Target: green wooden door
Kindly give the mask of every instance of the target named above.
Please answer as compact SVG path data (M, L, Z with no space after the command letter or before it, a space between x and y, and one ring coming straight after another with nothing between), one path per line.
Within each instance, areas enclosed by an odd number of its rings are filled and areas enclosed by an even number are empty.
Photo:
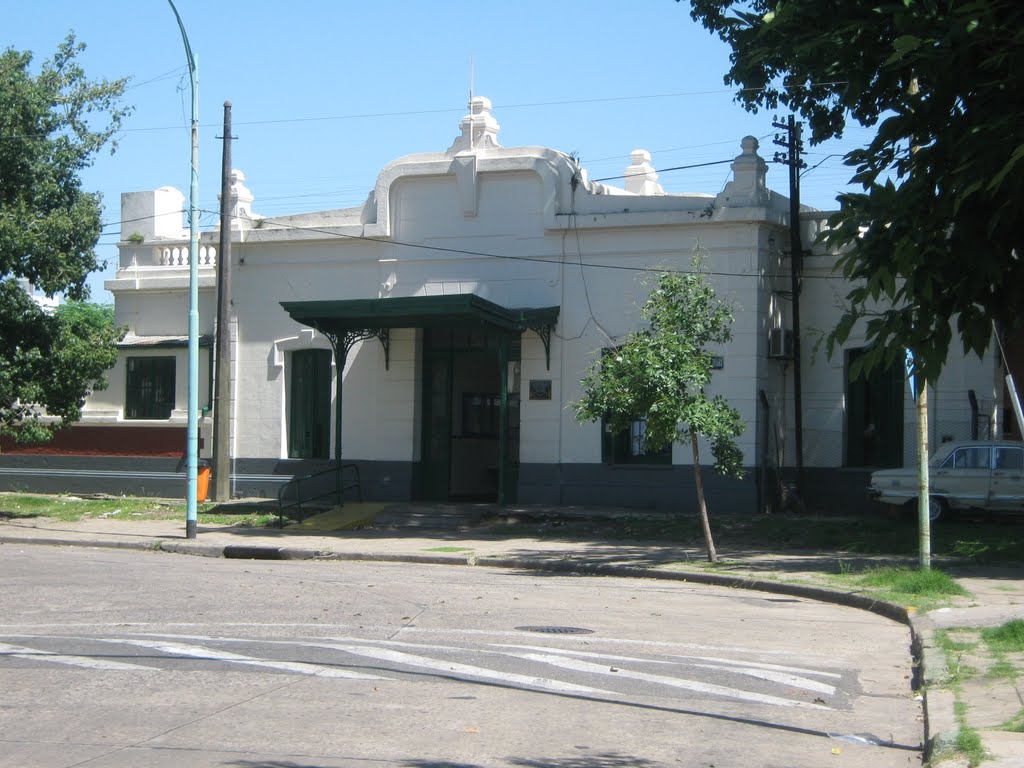
M434 346L431 329L425 329L423 347L423 412L421 442L421 461L418 470L418 497L426 501L447 501L449 496L449 485L451 466L452 414L452 380L453 360L451 347Z
M291 368L289 410L289 439L288 458L307 459L330 459L331 355L330 350L300 350L291 354Z
M847 374L846 465L853 467L901 467L903 463L904 371L900 365L893 365L886 369L875 368L866 376L862 375L856 379L849 379L849 368L864 351L852 350L847 355L846 368Z

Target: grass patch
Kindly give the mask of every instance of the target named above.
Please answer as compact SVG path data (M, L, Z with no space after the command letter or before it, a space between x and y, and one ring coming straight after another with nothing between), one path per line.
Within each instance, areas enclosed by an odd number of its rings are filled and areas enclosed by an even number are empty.
M863 585L880 589L893 594L937 598L953 596L969 596L968 592L949 575L937 569L922 570L899 567L885 567L866 571L857 578Z
M935 569L925 570L896 567L884 567L866 571L855 578L858 583L869 588L882 599L922 611L926 611L949 602L949 598L959 596L969 597L969 593L948 575Z
M421 550L428 552L441 552L446 553L469 552L473 552L472 548L449 546L440 546Z
M943 629L939 629L934 632L934 639L937 646L947 653L960 653L971 650L977 647L979 641L954 640L948 631Z
M1024 709L1022 709L1012 718L999 726L997 727L1001 730L1021 733L1024 732Z
M840 578L866 588L880 599L922 612L930 610L949 603L952 597L970 597L969 593L947 574L935 569L925 570L897 567L881 567L867 570L858 575Z
M993 652L999 653L1014 652L1024 652L1024 620L1015 619L1005 623L998 627L984 628L981 633L983 638Z
M991 665L985 673L985 677L989 679L1010 680L1016 680L1019 675L1019 672L1015 665L1005 660L999 660Z
M47 495L2 493L0 497L0 519L17 520L22 519L47 518L64 522L76 522L89 519L104 518L123 520L186 520L186 506L184 501L131 497L112 497L90 498L68 495ZM233 514L219 510L215 503L204 503L197 506L197 523L209 525L228 525L242 527L268 527L276 523L276 515L246 510Z
M974 768L987 758L981 739L980 734L974 729L962 724L954 746L956 750L967 759L970 768Z
M1 494L0 499L0 516L10 519L45 517L67 522L75 522L84 518L109 517L129 517L153 514L163 505L157 500L131 497L119 498L103 498L93 499L74 496L52 496L21 494Z

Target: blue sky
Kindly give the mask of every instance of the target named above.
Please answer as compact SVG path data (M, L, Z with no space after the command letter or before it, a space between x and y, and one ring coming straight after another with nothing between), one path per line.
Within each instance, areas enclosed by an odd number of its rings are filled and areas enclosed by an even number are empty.
M471 61L475 94L492 99L503 146L540 145L577 154L592 178L621 175L634 148L649 149L655 169L732 159L746 134L761 138L761 155L772 159L772 113L747 113L722 81L730 50L688 17L689 4L667 0L467 2L460 0L353 2L323 0L229 3L218 0L175 0L199 68L200 196L204 227L215 223L222 147L220 127L225 99L233 104L233 166L245 172L256 212L267 216L361 204L385 163L409 153L444 151L455 136L469 96ZM107 226L98 249L106 268L90 280L95 300L110 301L101 284L116 270L120 193L169 185L189 191L190 99L183 43L167 0L38 0L5 7L2 46L32 51L40 64L71 30L88 46L80 61L91 79L132 76L125 102L135 106L113 156L104 152L84 175L86 188L103 193ZM829 210L851 175L839 155L866 141L867 130L853 126L843 139L806 149L803 203ZM663 173L660 180L667 192L719 192L729 178L728 164ZM787 168L772 163L768 178L771 188L787 194Z

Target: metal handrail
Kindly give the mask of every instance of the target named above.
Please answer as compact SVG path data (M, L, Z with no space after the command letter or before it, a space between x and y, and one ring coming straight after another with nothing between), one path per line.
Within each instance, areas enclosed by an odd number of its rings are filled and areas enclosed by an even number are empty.
M337 505L341 506L344 502L344 492L353 488L358 490L358 500L362 502L361 479L358 465L351 463L334 465L328 469L291 479L280 486L278 493L279 527L284 528L284 510L293 507L298 507L298 519L302 520L304 516L302 505L315 500L334 496ZM334 473L336 478L335 489L326 492L303 498L301 490L303 482ZM284 498L286 490L293 486L295 490L295 499L289 503L285 503ZM342 474L347 470L353 470L355 477L354 481L345 484Z

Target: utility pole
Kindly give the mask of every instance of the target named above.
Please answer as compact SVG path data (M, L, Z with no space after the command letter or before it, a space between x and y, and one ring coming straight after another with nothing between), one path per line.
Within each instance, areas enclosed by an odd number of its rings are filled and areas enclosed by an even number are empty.
M801 504L805 498L805 488L803 448L802 393L800 326L800 300L803 250L800 229L800 171L807 165L800 157L802 150L801 130L802 126L791 114L786 122L773 121L772 126L786 131L785 136L777 134L773 142L785 148L785 152L775 152L774 161L789 166L790 234L793 360L794 372L794 415L797 480L797 491Z
M215 483L214 496L219 503L231 499L231 432L230 423L232 394L231 385L231 336L230 329L231 307L231 249L232 227L231 178L231 106L230 101L224 101L223 149L220 209L220 232L217 265L217 318L216 327L214 425L213 431L214 453L213 478Z
M190 77L191 91L191 169L189 219L190 227L189 271L188 358L188 404L186 446L186 539L197 538L198 421L198 359L199 335L198 288L199 234L198 189L198 79L197 64L193 55L183 22L172 0L168 0L178 24L184 45Z

